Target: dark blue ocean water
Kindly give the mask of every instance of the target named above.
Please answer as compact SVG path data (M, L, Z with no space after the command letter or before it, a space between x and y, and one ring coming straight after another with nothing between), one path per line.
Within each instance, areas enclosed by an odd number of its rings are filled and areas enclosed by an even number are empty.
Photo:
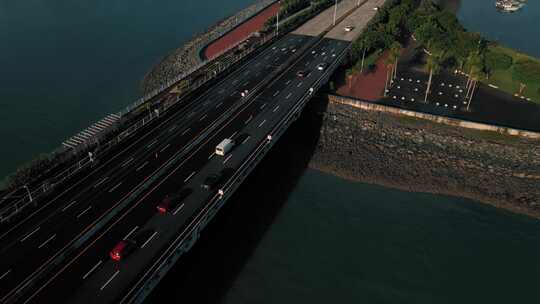
M56 0L24 0L20 1L0 0L0 136L2 140L0 151L0 180L18 166L39 153L47 152L59 146L63 140L111 112L116 112L137 98L140 81L146 72L164 56L194 35L220 20L251 4L254 0L162 0L158 1L138 0L84 0L78 1Z

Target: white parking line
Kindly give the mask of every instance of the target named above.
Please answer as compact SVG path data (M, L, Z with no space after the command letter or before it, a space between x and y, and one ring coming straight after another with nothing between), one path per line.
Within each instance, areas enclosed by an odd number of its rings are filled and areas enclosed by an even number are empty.
M173 132L177 127L177 125L175 125L169 129L169 132Z
M230 95L230 97L233 97L234 96L236 92L233 91Z
M132 234L140 227L136 226L122 239L124 240L128 239L131 234Z
M249 136L245 139L243 139L245 140L241 143L244 144L250 139L250 136Z
M148 163L148 161L147 161L144 163L135 170L138 171L144 168Z
M279 109L279 105L275 107L273 111L274 112L275 112Z
M247 124L252 120L253 116L251 115L245 122L245 124Z
M236 79L231 83L234 85L237 83L238 83L238 79Z
M102 179L101 179L98 183L94 185L94 188L96 188L108 179L110 177L106 177Z
M184 180L184 184L185 183L194 175L195 175L196 172L194 171Z
M291 97L292 93L289 93L286 97L286 99L290 99L288 98Z
M175 215L184 207L184 203L182 203L173 213L173 215Z
M32 235L40 229L40 227L37 227L37 228L28 234L22 239L19 241L23 242Z
M279 90L277 91L273 94L273 97L277 96L280 92Z
M122 167L123 167L132 162L134 159L132 156L131 158L124 162L121 166Z
M153 141L148 145L147 146L148 149L152 147L157 141L157 139Z
M238 132L239 131L235 131L229 138L233 138Z
M11 269L9 269L9 270L5 272L1 277L0 275L0 280L4 278L6 276L11 272Z
M156 231L141 245L141 249L145 247L155 236L157 233L157 231Z
M249 81L246 82L241 86L246 87L249 83Z
M214 152L207 158L210 159L215 156L215 152Z
M286 83L287 86L291 81L292 80L288 80Z
M118 274L120 271L121 270L117 270L105 283L105 284L101 286L100 290L102 291Z
M72 201L72 202L63 208L62 211L63 212L69 208L78 201Z
M120 182L108 191L110 193L116 190L122 183L123 182Z
M184 130L181 134L182 136L186 134L186 133L190 131L190 128L188 128Z
M297 86L298 87L300 87L303 83L304 82L300 82Z
M216 107L217 108L218 108L224 103L222 102L221 102L217 104Z
M260 128L263 124L264 126L264 124L266 121L266 119L264 120L260 123L258 127Z
M261 109L265 109L264 108L267 104L268 103L263 103L265 104L261 105L260 109L263 110Z
M207 118L207 114L203 115L199 120L200 121L202 121Z
M83 280L87 278L102 262L102 260L100 260L97 264L92 267L83 277Z
M168 148L169 146L170 148L170 143L166 145L166 146L161 149L160 148L160 152L162 152Z
M45 241L40 245L38 247L39 249L43 247L44 246L56 236L56 234L53 234L50 238Z
M78 215L77 214L77 218L79 218L83 215L89 210L93 207L91 206L88 207L88 208L83 211Z
M186 117L190 118L196 114L196 112L194 111L192 112Z
M232 154L230 154L223 162L224 165L232 156Z

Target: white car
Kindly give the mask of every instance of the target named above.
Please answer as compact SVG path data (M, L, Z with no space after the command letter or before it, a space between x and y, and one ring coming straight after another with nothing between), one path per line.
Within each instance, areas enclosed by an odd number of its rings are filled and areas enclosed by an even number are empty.
M326 68L327 64L325 63L321 63L317 65L317 69L321 71L322 71Z
M343 29L347 32L351 32L354 28L353 26L347 26Z

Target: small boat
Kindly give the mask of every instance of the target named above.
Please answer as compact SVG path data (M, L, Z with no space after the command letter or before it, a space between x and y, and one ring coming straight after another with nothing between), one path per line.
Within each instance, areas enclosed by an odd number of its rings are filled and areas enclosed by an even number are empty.
M523 0L497 0L495 4L496 8L501 11L504 12L515 12L519 10L525 5L525 1Z

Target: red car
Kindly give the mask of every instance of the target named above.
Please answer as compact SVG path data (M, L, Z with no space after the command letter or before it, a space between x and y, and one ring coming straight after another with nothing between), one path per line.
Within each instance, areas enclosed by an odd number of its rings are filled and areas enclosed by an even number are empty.
M176 208L192 191L190 188L185 188L176 193L174 193L171 195L166 195L163 199L157 206L157 211L160 213L164 214L170 212Z
M157 208L158 212L163 213L163 214L168 212L170 210L171 206L171 199L169 195L168 195L158 204Z
M136 245L135 241L127 239L121 241L111 250L110 255L111 259L117 261L119 261L124 257L128 255L135 249Z

